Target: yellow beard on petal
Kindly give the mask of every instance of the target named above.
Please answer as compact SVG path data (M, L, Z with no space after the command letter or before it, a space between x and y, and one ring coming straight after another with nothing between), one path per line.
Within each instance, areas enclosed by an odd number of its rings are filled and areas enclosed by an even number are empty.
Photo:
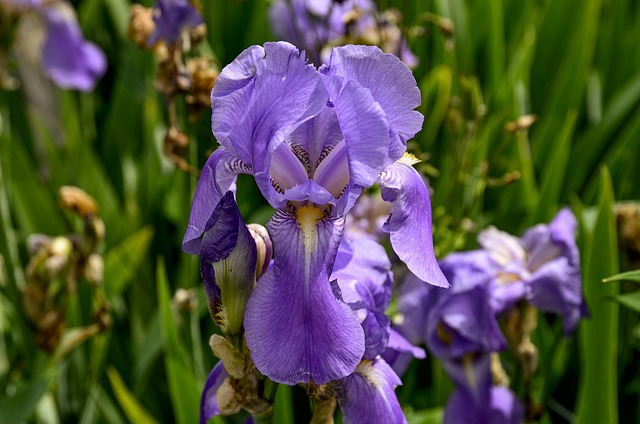
M323 217L323 212L317 207L310 205L305 205L297 209L295 213L298 224L300 226L302 233L302 242L304 247L305 261L304 259L305 278L308 282L310 271L311 256L315 251L317 247L317 224Z

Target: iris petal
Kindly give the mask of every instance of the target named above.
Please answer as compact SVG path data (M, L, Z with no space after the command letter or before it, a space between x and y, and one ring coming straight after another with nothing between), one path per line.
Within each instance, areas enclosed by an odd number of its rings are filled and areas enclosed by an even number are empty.
M188 224L182 243L183 251L190 254L200 254L201 244L200 238L211 215L224 193L230 190L235 192L235 184L237 175L243 173L248 174L252 172L250 167L231 154L226 148L220 147L208 159L200 175L194 196Z
M420 91L410 70L395 55L383 53L378 47L349 45L335 48L332 53L330 63L320 69L321 73L342 77L344 82L353 81L370 91L372 97L380 105L386 116L389 128L390 144L390 156L393 161L399 159L406 150L406 141L411 138L422 128L423 116L413 109L421 104L421 98Z
M380 185L383 199L394 203L392 212L385 226L390 233L390 239L393 248L400 258L417 277L435 286L448 287L449 285L436 260L433 246L430 197L425 184L420 175L411 165L401 160L389 166L385 170L380 176L378 181Z
M333 265L345 220L324 217L319 209L309 206L298 209L296 216L281 211L277 212L267 225L274 246L275 260L273 265L261 278L247 304L245 319L246 341L257 369L276 382L292 385L312 379L314 383L321 384L344 377L353 371L362 357L364 350L364 334L359 322L349 306L336 298L329 282L329 274Z
M200 424L206 424L209 419L214 416L220 414L220 411L218 407L216 395L218 390L228 375L225 370L222 362L220 361L215 366L210 373L205 383L200 404Z

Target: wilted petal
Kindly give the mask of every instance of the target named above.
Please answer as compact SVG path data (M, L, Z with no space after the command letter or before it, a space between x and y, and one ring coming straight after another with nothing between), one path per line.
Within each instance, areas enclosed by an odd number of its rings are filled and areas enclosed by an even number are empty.
M209 308L215 321L222 329L225 334L238 335L241 331L246 303L253 289L256 277L257 248L254 239L241 216L234 198L233 192L228 191L219 202L206 225L201 244L201 270L204 281ZM207 267L212 268L213 274Z
M85 91L92 90L98 79L106 72L107 62L104 53L94 44L84 40L79 26L71 10L66 10L66 5L45 6L41 9L47 26L47 38L43 47L42 60L44 69L54 82L61 88L70 88Z
M218 390L228 375L225 370L222 362L220 360L214 367L210 373L205 383L205 386L203 390L200 405L200 424L206 424L209 419L214 416L220 414L220 411L218 407L216 394Z
M317 385L344 377L353 371L362 357L364 350L364 334L357 318L349 306L336 298L329 282L329 274L334 262L344 223L343 219L326 218L318 208L307 206L298 209L295 216L279 210L267 225L274 247L274 264L260 279L247 305L245 317L246 341L257 369L276 382L292 385L312 379Z
M390 239L393 248L400 258L417 277L435 286L448 287L449 285L436 260L433 247L431 206L429 194L425 184L420 175L411 165L410 160L404 158L385 168L384 172L380 174L378 181L381 187L381 192L384 200L394 203L392 212L385 226L386 230L390 232Z
M277 42L248 48L223 69L212 92L212 130L218 141L245 163L251 164L257 183L263 194L274 207L280 207L282 200L277 196L271 184L269 173L271 155L294 129L326 108L328 95L315 68L306 62L304 53L297 50L293 45L283 42Z
M394 391L395 387L401 385L401 381L390 366L383 359L379 358L373 361L363 360L353 373L339 382L336 387L337 398L343 413L343 420L344 424L353 423L405 423L406 419Z
M235 191L235 184L237 175L243 173L248 174L252 172L250 166L242 162L223 147L219 147L208 159L200 175L194 196L192 207L187 228L183 239L182 248L185 253L194 254L200 254L201 246L200 238L210 217L219 201L228 190Z
M321 68L320 72L328 75L341 77L344 81L343 86L352 81L369 90L373 98L381 107L388 121L390 141L389 155L393 161L399 159L406 150L406 142L416 134L422 128L423 116L413 109L420 105L421 101L420 91L410 70L395 55L383 53L378 47L349 45L335 48L331 55L330 63L326 66Z

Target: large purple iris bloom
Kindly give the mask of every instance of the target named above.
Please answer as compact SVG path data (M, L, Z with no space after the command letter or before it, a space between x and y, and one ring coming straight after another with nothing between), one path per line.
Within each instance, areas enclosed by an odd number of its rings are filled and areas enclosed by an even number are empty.
M329 63L318 70L291 44L280 42L250 47L222 71L212 93L212 130L221 145L207 161L199 180L183 245L185 253L201 254L201 238L210 215L225 191L234 190L237 173L252 174L262 194L277 211L267 225L274 246L274 263L259 281L247 304L244 323L247 344L258 369L277 382L292 384L312 380L319 384L344 377L352 372L361 360L365 349L364 333L357 318L349 306L337 298L329 282L347 213L363 190L376 182L380 185L384 199L393 203L393 210L386 226L396 253L420 279L435 285L448 286L433 253L429 196L423 181L404 154L407 140L420 130L424 117L413 109L420 104L420 93L409 69L395 57L369 46L347 46L335 49Z

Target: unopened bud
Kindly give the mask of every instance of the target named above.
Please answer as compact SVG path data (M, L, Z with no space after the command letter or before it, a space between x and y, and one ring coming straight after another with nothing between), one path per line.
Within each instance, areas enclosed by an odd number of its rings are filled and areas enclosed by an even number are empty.
M246 361L244 356L225 338L217 334L213 334L210 339L209 344L215 356L219 358L223 362L224 367L228 374L235 378L239 379L243 377Z
M141 48L150 48L147 41L149 37L155 28L155 24L153 20L153 9L144 7L138 4L131 5L131 14L127 34L128 38Z
M51 237L44 234L32 234L27 237L26 245L28 250L31 255L35 255L39 250L48 246L51 242Z
M71 210L78 214L82 219L87 219L98 215L98 206L95 200L80 188L72 186L62 186L59 190L60 204L62 208Z
M247 226L256 244L257 251L256 274L256 279L265 273L270 265L273 251L273 246L268 232L264 226L253 223Z
M187 135L181 132L178 128L174 127L170 127L167 131L165 136L164 143L165 152L168 154L174 155L179 157L183 157L186 153L188 149L189 143L189 139Z
M45 268L50 276L57 276L68 264L73 252L73 245L69 239L65 237L55 237L51 242L49 249L49 255L45 261Z
M195 310L197 306L197 300L194 291L191 289L178 288L175 293L172 300L172 303L177 310L181 312L191 312Z

